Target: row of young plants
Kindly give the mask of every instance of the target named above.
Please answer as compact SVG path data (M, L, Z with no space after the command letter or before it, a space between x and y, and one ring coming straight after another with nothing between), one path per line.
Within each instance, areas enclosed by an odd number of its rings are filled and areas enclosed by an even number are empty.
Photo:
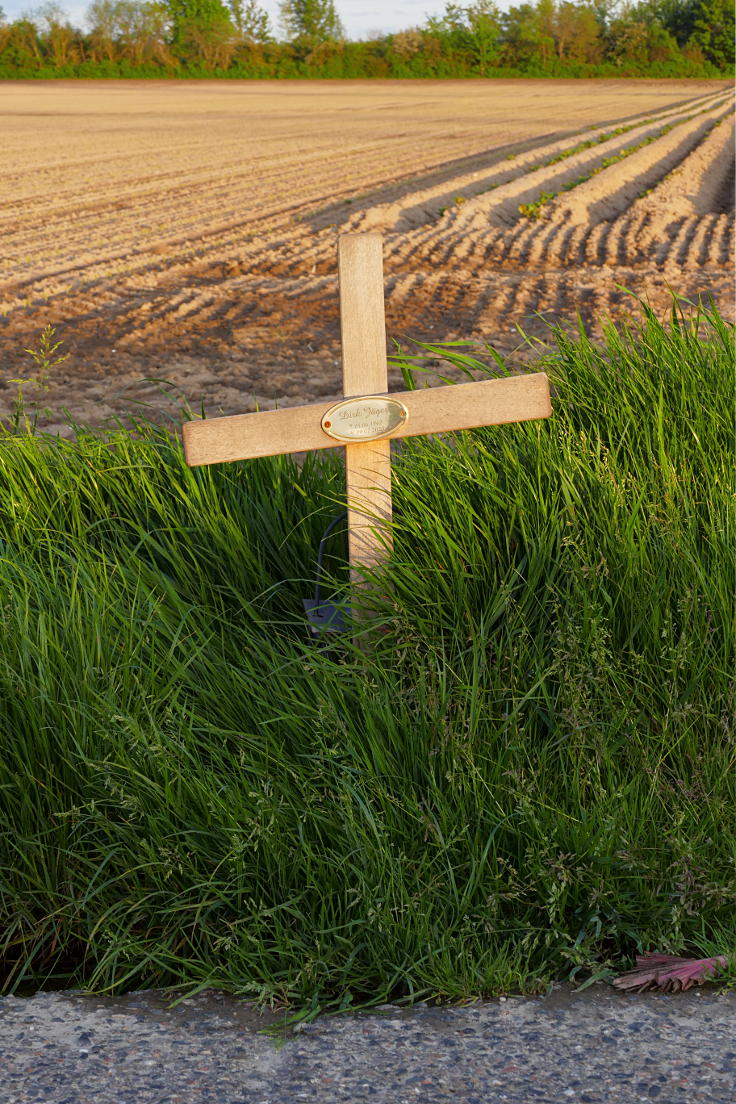
M546 207L562 193L573 189L612 165L623 160L631 154L669 133L675 124L665 124L655 133L613 155L602 159L600 163L583 175L562 185L557 192L541 191L535 200L518 206L518 211L524 219L537 220L543 216ZM599 133L594 137L577 143L538 163L527 166L524 171L528 174L562 162L586 150L605 143L611 139L654 122L653 118L619 126L612 130ZM453 197L453 204L460 207L470 197L460 194ZM679 120L684 123L709 109L705 108ZM476 194L486 194L499 186L494 185ZM513 153L507 156L506 161L514 161L517 155ZM448 206L439 208L438 215L442 215L448 210ZM721 125L721 120L715 120L711 128Z
M610 156L602 159L600 163L584 174L577 178L562 185L559 192L541 192L537 199L527 204L521 204L518 208L519 212L523 217L534 220L540 219L544 212L544 208L563 192L569 191L587 181L607 168L624 160L629 156L669 133L673 128L673 124L667 124L654 134L650 135Z
M534 220L540 219L544 213L544 208L562 193L573 189L609 167L624 160L629 156L669 133L676 124L666 124L657 133L648 136L636 143L623 149L617 153L605 158L595 167L583 175L562 185L559 192L541 192L537 199L527 204L520 204L518 209L522 217ZM544 163L542 167L564 159L573 153L604 141L617 134L625 133L634 127L628 126L603 135L598 138L584 143L570 151L566 151ZM720 125L722 120L717 119L711 123L706 133ZM680 122L685 123L703 111L685 117ZM647 194L650 189L645 189L641 194Z
M344 479L338 451L189 470L176 435L147 421L104 431L77 426L72 440L45 436L18 416L0 438L0 958L6 990L53 983L114 992L144 986L213 986L314 1010L417 997L462 998L609 976L639 950L728 955L736 945L736 731L734 724L732 330L716 312L679 303L663 322L645 307L630 323L608 324L603 342L557 328L538 364L552 377L554 414L550 420L405 441L395 454L394 554L371 588L368 648L346 637L310 640L301 605L313 588L317 543L328 521L343 508ZM421 385L427 357L475 376L509 370L493 352L455 343L398 355L408 386ZM337 536L326 558L329 590L346 602L345 549Z

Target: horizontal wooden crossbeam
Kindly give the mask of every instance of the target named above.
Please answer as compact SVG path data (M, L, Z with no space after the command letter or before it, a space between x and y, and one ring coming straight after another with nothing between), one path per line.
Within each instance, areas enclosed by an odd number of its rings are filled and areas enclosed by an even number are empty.
M390 397L404 404L409 412L408 419L391 433L391 439L544 418L552 413L548 380L544 372L463 384L390 393ZM339 447L341 443L324 432L321 426L322 417L334 406L333 402L210 419L194 420L183 424L183 436L186 461L191 467L287 453Z

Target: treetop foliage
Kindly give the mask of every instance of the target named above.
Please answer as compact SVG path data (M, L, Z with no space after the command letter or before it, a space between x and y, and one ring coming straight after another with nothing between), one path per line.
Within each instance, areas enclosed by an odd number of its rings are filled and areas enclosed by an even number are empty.
M303 41L315 43L345 39L344 30L332 0L281 0L279 7L282 26L287 40L296 42Z

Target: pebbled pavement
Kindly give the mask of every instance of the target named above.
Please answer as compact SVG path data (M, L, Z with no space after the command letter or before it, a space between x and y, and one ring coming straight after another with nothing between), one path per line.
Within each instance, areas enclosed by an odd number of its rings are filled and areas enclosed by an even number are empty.
M546 997L497 999L460 1007L416 1006L410 1010L388 1005L364 1014L325 1017L278 1037L258 1033L280 1021L277 1013L259 1013L250 1002L207 990L171 1009L164 994L144 991L119 998L103 998L77 993L41 993L29 998L0 997L0 1104L295 1104L306 1101L318 1104L595 1104L696 1104L736 1104L736 992L718 993L710 988L679 994L622 995L600 983L577 995L562 986Z

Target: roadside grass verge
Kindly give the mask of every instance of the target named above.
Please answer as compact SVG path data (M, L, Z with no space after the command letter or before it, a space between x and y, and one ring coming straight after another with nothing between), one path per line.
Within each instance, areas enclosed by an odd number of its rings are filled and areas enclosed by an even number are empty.
M368 649L344 637L316 644L307 638L301 604L313 585L317 543L345 493L339 451L188 470L175 436L141 420L133 432L77 430L73 441L8 429L0 439L0 955L6 992L52 983L115 992L147 986L213 986L314 1011L387 1000L458 999L513 990L540 991L554 978L606 977L643 949L711 955L736 947L736 733L734 727L732 457L732 334L718 314L679 303L664 323L644 307L629 324L608 325L603 344L556 329L553 350L541 363L555 386L552 420L405 441L395 456L394 555L376 583ZM337 537L325 562L332 590L345 597L344 547ZM475 374L485 369L464 346L422 347ZM422 384L411 357L402 357L406 381Z

